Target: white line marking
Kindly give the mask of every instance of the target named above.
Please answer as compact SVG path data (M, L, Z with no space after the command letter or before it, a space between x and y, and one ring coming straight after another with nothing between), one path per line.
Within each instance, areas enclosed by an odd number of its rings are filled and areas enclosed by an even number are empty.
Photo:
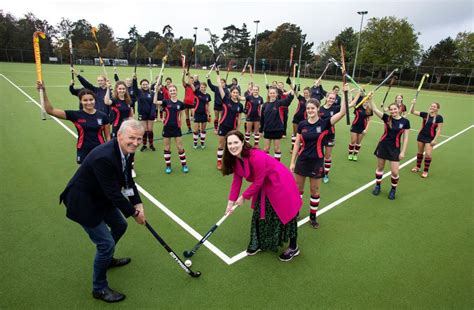
M375 184L375 179L374 181L369 182L346 195L333 202L324 208L318 211L318 216L323 214L334 208L343 202L356 195ZM441 146L451 140L471 129L474 128L474 125L470 125L470 126L466 128L445 140L434 146L435 149ZM246 251L244 251L230 258L230 265L246 257ZM400 165L400 169L401 169L408 165L416 160L416 156ZM309 221L309 216L298 222L298 227L303 225ZM382 178L388 177L392 173L390 172L384 174Z
M383 122L371 120L371 123L384 124ZM452 136L444 135L440 134L440 136L445 138L449 138ZM420 132L419 131L418 129L410 128L410 131Z
M172 211L167 208L147 191L136 182L137 189L146 197L157 207L161 210L173 220L186 231L198 240L201 240L203 237L190 226L176 215ZM219 249L210 242L206 241L203 245L213 252L217 256L226 263L230 266L230 258ZM0 74L6 80L28 98L36 105L41 109L41 105L34 99L20 88L4 75ZM51 118L59 124L75 138L77 139L78 135L74 132L62 122L58 118L51 116Z

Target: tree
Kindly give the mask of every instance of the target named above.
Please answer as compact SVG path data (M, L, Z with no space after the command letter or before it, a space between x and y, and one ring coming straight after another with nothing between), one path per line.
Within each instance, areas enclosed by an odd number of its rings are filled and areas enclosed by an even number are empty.
M322 42L325 44L318 46L324 49L319 51L319 55L321 56L321 60L326 61L331 57L333 57L336 59L340 59L341 57L340 49L339 45L341 42L344 47L345 53L345 62L349 63L354 61L357 45L358 37L351 26L343 30L336 36L334 40L330 41Z
M422 61L421 66L440 66L449 67L454 66L456 61L455 57L456 57L457 48L454 40L450 37L442 40L434 46L429 48L422 56Z
M206 60L211 60L213 56L212 50L210 49L208 45L202 44L197 44L195 50L198 59L198 63L202 63Z
M152 31L148 31L143 37L141 41L143 43L147 50L152 51L163 39L163 38L158 32Z
M360 55L359 63L389 64L400 65L398 64L410 65L414 65L415 60L420 54L420 44L417 42L419 33L416 33L412 25L408 22L406 18L401 19L391 16L392 17L375 18L371 18L361 34Z
M236 56L240 58L245 58L250 56L250 33L247 29L247 27L245 23L243 23L242 28L240 28L238 33L237 33L236 52Z
M474 48L474 32L459 32L455 40L456 50L456 61L459 67L474 67L474 58L473 54Z
M228 57L235 57L236 55L236 47L238 39L237 34L241 30L233 25L229 26L222 28L225 32L221 39L222 40L222 44L220 45L219 50Z
M63 39L69 38L71 36L73 28L73 24L75 24L70 20L68 19L63 17L56 27L60 38Z
M293 45L295 48L295 59L297 59L302 37L303 36L301 28L292 23L285 23L280 25L265 39L258 43L258 49L257 53L259 57L271 59L288 59L290 50ZM302 60L309 60L313 57L312 48L314 43L305 42L303 45L302 54Z
M72 37L73 35L75 45L80 45L83 41L92 40L92 36L91 31L92 25L86 20L84 18L73 23L72 28Z
M109 41L109 42L105 48L103 49L103 53L104 57L113 58L122 58L122 56L120 53L120 49L116 42L112 40L113 41Z
M113 30L108 26L105 24L103 24L102 23L98 25L97 32L97 38L99 45L102 48L106 48L104 47L108 46L109 42L115 41L114 36Z

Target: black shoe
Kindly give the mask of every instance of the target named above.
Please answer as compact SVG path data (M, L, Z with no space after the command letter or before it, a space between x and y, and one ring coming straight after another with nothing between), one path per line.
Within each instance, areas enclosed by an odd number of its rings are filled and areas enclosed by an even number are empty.
M108 268L119 267L129 264L131 262L131 258L121 258L115 259L117 258L112 258L112 260Z
M258 252L263 251L259 248L255 250L251 249L247 249L246 252L248 256L252 256L257 254Z
M299 255L300 253L299 248L293 249L289 247L289 248L286 249L279 257L280 260L283 261L288 262L286 261L291 261L294 257Z
M316 218L312 219L311 217L310 219L310 224L314 229L318 229L320 226L320 224L318 223Z
M392 188L389 193L388 198L388 199L393 200L395 199L395 196L396 190Z
M141 152L145 151L147 148L146 144L145 146L144 144L140 149Z
M110 287L106 287L106 288L100 291L93 291L92 294L95 299L99 299L109 303L118 302L124 300L126 296L109 288Z
M377 184L372 192L374 196L375 194L376 196L380 194L381 189L381 185Z
M155 145L151 145L149 146L150 150L155 151L156 151L156 150L154 146Z

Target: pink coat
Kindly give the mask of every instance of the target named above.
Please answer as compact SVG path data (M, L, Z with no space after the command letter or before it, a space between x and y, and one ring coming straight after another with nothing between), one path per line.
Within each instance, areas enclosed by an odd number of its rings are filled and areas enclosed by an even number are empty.
M261 192L260 209L261 207L260 217L265 219L265 197L267 197L277 215L283 224L286 224L296 216L302 205L302 201L294 178L290 170L281 163L261 150L255 149L251 149L249 158L243 158L244 168L238 159L237 159L234 165L234 171L233 180L229 196L229 200L234 201L238 198L241 188L243 178L252 183L242 194L246 200L252 199L252 208L254 208L256 200Z

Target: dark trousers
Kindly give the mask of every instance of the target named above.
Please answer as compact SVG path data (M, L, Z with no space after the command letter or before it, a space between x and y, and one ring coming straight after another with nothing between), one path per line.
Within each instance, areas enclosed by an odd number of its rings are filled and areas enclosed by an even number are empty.
M102 290L108 286L106 275L107 270L114 254L115 246L127 229L127 223L120 211L116 208L107 213L101 223L95 227L89 227L81 225L88 234L93 243L95 244L97 249L94 261L93 270L93 290L98 291Z

